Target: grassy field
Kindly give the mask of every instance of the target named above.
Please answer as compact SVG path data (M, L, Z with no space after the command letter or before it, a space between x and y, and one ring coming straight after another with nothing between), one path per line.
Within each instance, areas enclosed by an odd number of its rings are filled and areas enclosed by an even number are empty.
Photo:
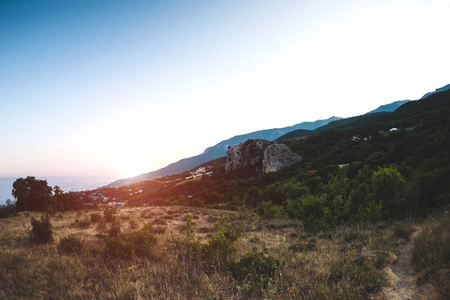
M179 207L143 207L103 211L91 211L57 213L50 217L53 241L49 243L34 243L30 240L31 218L40 219L42 214L23 212L14 217L0 219L0 299L224 299L354 299L381 298L380 293L388 283L385 268L395 262L402 246L419 225L407 222L336 228L334 231L311 234L304 231L300 221L288 220L261 220L250 210L232 211Z

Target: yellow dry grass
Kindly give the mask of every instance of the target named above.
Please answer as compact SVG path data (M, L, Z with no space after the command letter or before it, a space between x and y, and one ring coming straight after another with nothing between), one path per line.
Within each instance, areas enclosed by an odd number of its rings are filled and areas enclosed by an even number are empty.
M121 232L126 233L141 228L146 222L165 229L164 233L157 235L157 244L154 250L159 259L153 259L134 257L130 260L108 260L102 254L104 243L101 237L107 233L112 224L100 221L81 226L80 220L90 221L92 214L104 214L100 211L67 212L51 215L54 243L46 245L31 244L28 234L31 217L39 218L41 213L21 212L16 216L0 220L0 299L262 299L365 299L367 295L379 292L385 280L382 267L376 268L373 263L378 250L384 247L392 255L403 241L399 238L386 242L392 235L392 230L369 227L344 227L329 233L311 234L304 232L301 222L293 220L261 220L250 211L230 211L172 206L168 207L143 207L119 209L116 214L116 223L120 224ZM217 224L231 224L244 230L235 244L237 248L236 261L255 246L260 252L266 247L269 254L280 261L284 265L270 281L268 285L257 288L233 278L230 273L222 270L206 272L194 262L179 255L172 240L185 235L186 213L191 215L196 237L205 242L211 237ZM58 242L72 234L82 241L83 249L80 253L66 254L58 252Z

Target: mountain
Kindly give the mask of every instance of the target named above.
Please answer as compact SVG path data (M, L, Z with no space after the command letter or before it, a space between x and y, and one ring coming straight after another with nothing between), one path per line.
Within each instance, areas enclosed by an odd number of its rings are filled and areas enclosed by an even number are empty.
M281 143L294 140L298 140L317 133L333 129L337 129L346 127L352 124L355 125L360 126L374 122L383 117L384 114L395 111L398 108L404 104L410 102L410 100L403 100L399 101L396 101L389 104L379 106L378 108L360 116L351 117L343 119L336 120L317 128L317 129L308 131L303 129L297 130L292 131L288 133L277 138L276 141Z
M424 95L421 99L427 98L428 96L438 93L443 92L449 90L450 90L450 84L449 84L445 86L437 89L433 92L430 92Z
M280 128L262 130L232 137L206 149L202 154L188 158L182 159L163 168L152 172L142 174L135 177L124 179L120 179L108 185L107 187L116 187L151 179L184 172L192 169L202 164L215 159L226 156L228 148L251 139L262 139L272 141L289 132L296 130L313 130L329 123L341 119L334 116L324 120L319 120L312 122L304 122L291 126Z
M402 100L378 107L377 109L371 111L364 115L343 119L336 117L332 117L325 120L320 120L313 122L304 122L288 127L262 130L242 135L239 135L223 141L213 146L206 149L202 154L188 158L183 159L158 170L140 175L132 178L118 180L106 187L116 187L154 178L163 177L168 175L177 174L190 170L198 166L215 159L226 156L228 148L251 139L263 139L271 141L284 142L301 139L310 135L334 129L341 129L349 127L357 127L366 126L384 119L390 112L397 111L397 108L403 107L407 104L418 101ZM422 99L434 94L450 90L450 84L422 96Z
M394 111L399 107L404 104L410 101L411 100L399 100L401 101L396 101L389 104L379 106L378 108L367 113L365 114L369 114L381 112L390 112Z

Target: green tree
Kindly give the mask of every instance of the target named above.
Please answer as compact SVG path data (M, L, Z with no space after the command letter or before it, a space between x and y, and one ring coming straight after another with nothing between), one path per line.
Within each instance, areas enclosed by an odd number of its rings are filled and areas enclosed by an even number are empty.
M407 187L406 179L400 174L395 166L388 166L390 167L380 168L374 172L371 179L372 187L374 195L374 199L376 202L381 204L382 210L382 215L386 218L404 216L407 208L405 207L406 201L405 195Z
M63 211L80 209L82 208L82 204L77 196L73 193L64 193L59 186L55 186L53 189L53 208L57 210L58 211Z
M52 188L48 185L46 180L39 180L31 176L25 178L18 178L13 184L12 194L16 200L16 209L19 211L29 210L32 211L43 211L47 210L48 206L52 204Z

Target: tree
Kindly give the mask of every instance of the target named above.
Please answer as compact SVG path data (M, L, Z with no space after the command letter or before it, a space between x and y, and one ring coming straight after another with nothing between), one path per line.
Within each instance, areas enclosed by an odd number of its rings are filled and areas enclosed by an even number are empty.
M39 180L31 176L25 178L18 178L13 184L12 194L16 200L16 207L17 211L22 211L26 210L35 211L43 211L47 210L48 206L52 204L52 188L48 185L46 180Z
M407 187L406 179L400 174L395 166L389 166L391 167L380 168L373 173L371 180L374 194L374 198L377 203L381 203L382 209L382 213L386 218L393 217L403 216L407 210L405 194Z

